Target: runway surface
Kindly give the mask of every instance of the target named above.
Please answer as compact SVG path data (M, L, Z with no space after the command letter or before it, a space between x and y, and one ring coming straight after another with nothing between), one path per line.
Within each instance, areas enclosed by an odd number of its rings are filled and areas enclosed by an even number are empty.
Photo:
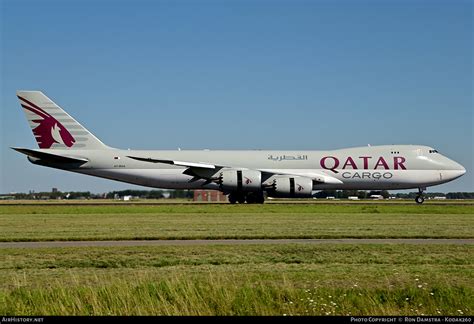
M0 242L0 248L38 248L71 247L122 247L145 246L174 246L201 245L239 245L262 244L357 244L448 244L465 245L474 244L474 239L408 239L404 238L398 239L357 239L350 238L346 239L227 239L205 240L134 240L112 241L53 241L31 242Z

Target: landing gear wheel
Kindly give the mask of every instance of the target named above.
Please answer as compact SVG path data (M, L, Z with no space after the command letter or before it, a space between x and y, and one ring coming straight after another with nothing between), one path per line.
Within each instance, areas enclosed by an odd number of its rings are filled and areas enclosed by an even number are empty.
M424 201L424 197L422 196L418 196L415 198L415 202L418 204L422 204Z
M255 202L259 204L263 204L265 200L264 196L263 194L259 194L258 196L257 194L256 200Z
M229 193L228 198L230 204L235 204L237 201L237 199L235 195L234 194L230 194Z
M253 193L249 193L246 197L246 201L248 204L252 204L256 203L256 197Z
M245 195L241 194L239 194L237 198L237 200L240 204L244 204L245 202Z
M420 187L419 189L418 187L418 194L415 199L415 202L418 204L422 204L424 201L423 192L427 189L425 188Z

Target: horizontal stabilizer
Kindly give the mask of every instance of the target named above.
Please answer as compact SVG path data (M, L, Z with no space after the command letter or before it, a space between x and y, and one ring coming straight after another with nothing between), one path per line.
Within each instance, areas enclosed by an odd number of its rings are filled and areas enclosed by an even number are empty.
M30 149L12 147L12 149L31 157L43 160L48 162L59 163L78 163L83 164L89 162L89 160L82 158L61 155L49 153L44 152Z

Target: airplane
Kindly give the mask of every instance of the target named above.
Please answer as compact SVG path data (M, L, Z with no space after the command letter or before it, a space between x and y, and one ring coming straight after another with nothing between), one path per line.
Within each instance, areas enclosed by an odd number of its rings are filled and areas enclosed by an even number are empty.
M422 145L386 145L358 147L323 151L251 150L123 150L107 146L40 91L17 91L18 98L40 149L12 147L16 151L25 154L30 162L34 164L148 187L172 189L212 189L221 191L227 195L230 203L264 203L265 197L294 198L311 198L319 190L386 190L419 189L415 201L421 205L424 201L423 194L427 187L449 182L463 175L466 171L463 166L441 154L436 149Z

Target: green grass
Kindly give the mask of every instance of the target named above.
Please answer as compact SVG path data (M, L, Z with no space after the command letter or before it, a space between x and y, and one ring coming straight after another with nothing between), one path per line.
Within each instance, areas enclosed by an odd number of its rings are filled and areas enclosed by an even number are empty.
M201 239L304 238L473 238L474 217L472 206L404 205L357 205L236 205L217 205L135 206L131 205L105 206L0 206L1 241L80 240L139 240L162 239Z
M0 314L9 315L336 315L466 315L474 311L474 245L411 244L268 244L222 245L201 245L122 247L0 248ZM335 205L330 204L296 205L233 206L222 205L190 205L34 206L16 206L0 205L1 241L146 239L251 238L473 238L474 219L471 205L373 205L369 204Z
M7 315L250 315L439 315L471 314L474 307L474 280L472 254L474 248L470 245L321 245L289 244L285 245L203 246L174 246L97 248L1 249L0 288L0 313Z
M260 213L294 213L303 214L308 213L312 214L317 213L371 213L396 214L473 214L473 205L467 204L468 205L451 204L447 205L431 204L416 205L415 203L408 205L393 203L394 204L379 205L372 202L361 202L339 204L335 203L321 204L317 203L313 204L275 204L253 205L231 205L226 203L218 204L180 204L162 205L158 204L154 205L127 204L103 205L83 205L79 204L67 205L37 205L33 204L17 205L4 205L0 204L0 214L118 214L146 214L150 213L155 214L211 214Z

